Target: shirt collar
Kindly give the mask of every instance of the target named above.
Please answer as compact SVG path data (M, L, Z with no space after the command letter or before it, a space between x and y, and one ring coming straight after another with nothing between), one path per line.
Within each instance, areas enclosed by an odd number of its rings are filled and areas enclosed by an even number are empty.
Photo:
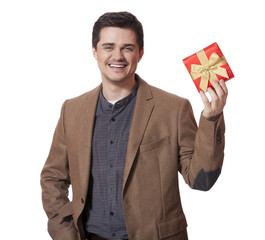
M133 90L132 91L129 95L122 99L116 102L114 105L107 101L103 95L102 90L102 88L100 92L99 97L99 98L101 105L103 109L109 112L112 112L123 107L127 106L130 102L137 94L137 92L139 84L139 80L136 79L136 83Z

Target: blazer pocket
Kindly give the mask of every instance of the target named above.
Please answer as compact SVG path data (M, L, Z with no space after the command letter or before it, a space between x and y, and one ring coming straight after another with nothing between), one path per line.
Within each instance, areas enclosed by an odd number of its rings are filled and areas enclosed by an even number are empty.
M56 215L48 221L48 231L50 235L53 239L61 232L69 228L73 225L73 207L72 202L67 202L69 203L64 204L59 210L57 215Z
M73 222L72 221L71 225L70 225L66 228L56 234L55 240L79 240L79 237Z
M158 226L159 234L160 238L166 238L172 236L181 232L182 231L186 230L187 224L186 219L184 213L181 213L175 216L161 221L157 224Z
M153 150L161 147L166 145L170 143L170 137L168 136L166 137L165 137L157 141L145 144L142 144L140 147L140 152L144 152Z

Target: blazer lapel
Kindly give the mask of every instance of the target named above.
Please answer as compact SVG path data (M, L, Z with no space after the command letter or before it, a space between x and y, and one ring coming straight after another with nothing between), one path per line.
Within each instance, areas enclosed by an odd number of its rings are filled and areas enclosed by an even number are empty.
M93 129L94 127L95 113L97 105L98 98L101 87L101 85L95 89L88 93L82 105L80 103L80 123L83 127L80 133L80 139L81 137L80 145L82 145L78 148L80 149L79 156L79 164L80 180L82 192L82 194L83 192L85 199L87 194L89 181L91 161L92 145Z
M123 194L125 188L128 177L137 153L139 147L141 142L147 125L151 115L154 107L154 103L152 100L153 97L150 88L148 84L138 76L137 77L139 80L139 84L136 101L134 113L131 125L130 133L127 148L126 162L125 163L123 183Z

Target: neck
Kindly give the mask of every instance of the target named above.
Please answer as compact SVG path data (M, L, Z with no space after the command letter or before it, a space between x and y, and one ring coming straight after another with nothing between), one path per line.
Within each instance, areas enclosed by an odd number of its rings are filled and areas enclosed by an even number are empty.
M135 85L136 82L133 78L133 80L126 82L112 82L102 81L102 87L103 85L102 91L103 95L107 101L118 101L128 96L132 91Z

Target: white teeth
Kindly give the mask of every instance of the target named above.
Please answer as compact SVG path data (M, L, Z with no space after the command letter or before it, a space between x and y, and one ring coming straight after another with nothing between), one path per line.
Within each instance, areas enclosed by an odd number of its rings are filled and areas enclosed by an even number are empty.
M120 65L110 64L110 67L122 68L126 66L124 65Z

